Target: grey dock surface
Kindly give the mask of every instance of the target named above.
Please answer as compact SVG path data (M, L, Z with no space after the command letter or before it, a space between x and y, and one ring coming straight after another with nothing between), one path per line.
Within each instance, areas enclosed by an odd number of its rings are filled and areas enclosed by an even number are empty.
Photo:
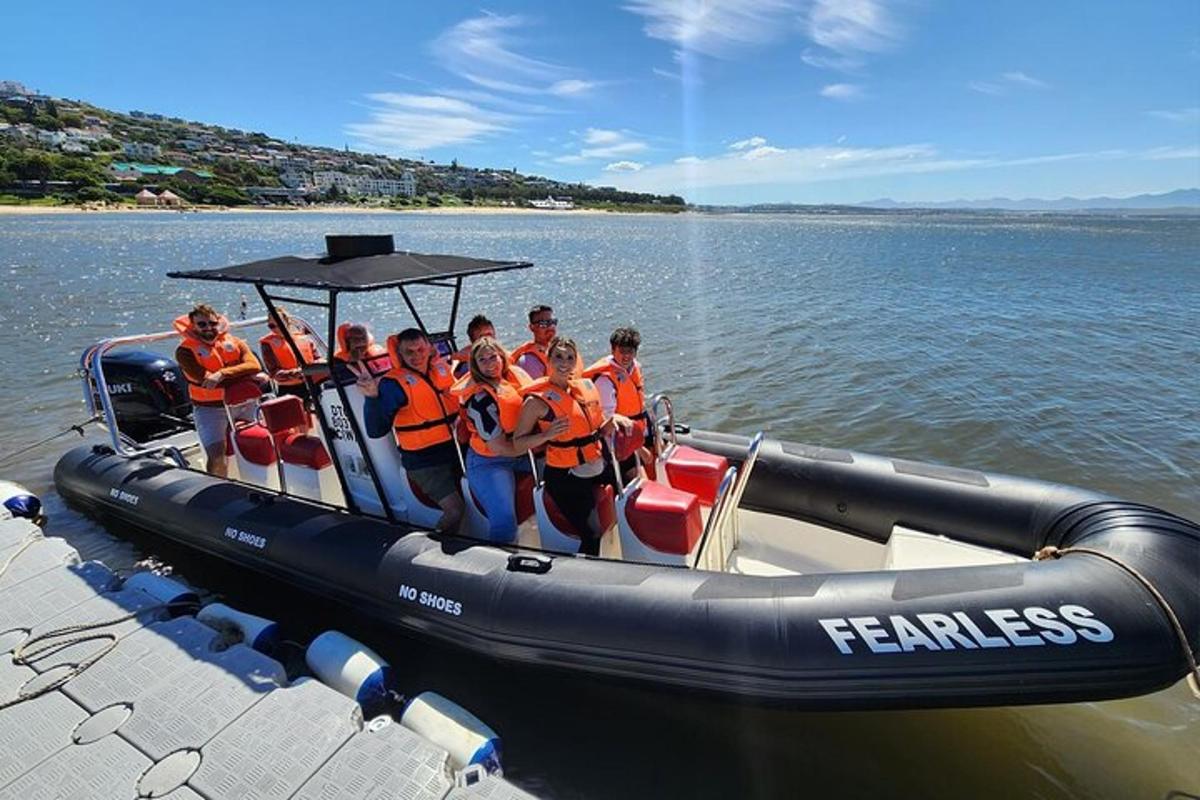
M311 677L288 683L283 665L241 643L221 648L219 633L189 616L170 617L155 599L135 589L122 589L119 578L99 562L80 563L78 554L61 539L43 538L40 528L24 520L0 520L0 706L71 675L73 666L116 644L90 667L52 690L0 709L0 800L82 799L121 800L148 797L188 800L225 798L331 800L343 798L470 799L513 800L532 797L499 777L485 776L470 786L459 786L445 750L388 718L364 722L358 704ZM132 618L102 629L85 631L25 665L14 663L12 652L30 636L67 626L108 621L127 616Z

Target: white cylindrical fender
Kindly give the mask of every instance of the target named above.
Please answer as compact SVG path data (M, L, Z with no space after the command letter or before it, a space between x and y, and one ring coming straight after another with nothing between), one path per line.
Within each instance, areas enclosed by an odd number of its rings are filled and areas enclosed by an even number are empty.
M42 517L42 503L38 497L21 485L12 482L0 480L0 519L22 518L29 519L41 524Z
M275 621L236 610L222 603L211 603L200 610L196 616L197 620L219 630L228 627L233 627L241 634L243 642L254 649L269 655L273 653L278 642L279 630Z
M185 613L186 609L179 606L190 603L199 604L198 595L191 589L185 585L170 578L147 571L136 573L125 580L122 588L139 590L163 603L180 604L169 610L172 615L177 615Z
M393 672L389 664L369 648L340 632L331 630L323 633L311 642L306 651L305 658L308 667L324 683L339 692L354 699L363 710L365 717L369 718L386 709L394 688Z
M452 766L460 771L472 765L479 765L489 773L501 774L501 739L491 728L461 706L434 692L424 692L409 701L401 717L401 724L448 751Z

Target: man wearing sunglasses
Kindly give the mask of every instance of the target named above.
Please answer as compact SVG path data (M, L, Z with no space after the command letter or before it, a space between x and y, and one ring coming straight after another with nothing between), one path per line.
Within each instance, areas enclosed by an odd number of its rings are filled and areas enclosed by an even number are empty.
M554 316L553 309L546 305L536 305L528 312L529 328L533 336L533 340L522 344L511 353L511 361L523 369L531 378L536 379L546 376L549 371L549 364L546 352L549 344L556 336L558 320Z
M224 407L224 387L241 379L251 378L261 371L261 366L246 342L228 333L228 321L208 304L198 304L187 314L176 318L174 326L183 338L174 355L185 377L193 407L193 417L198 438L206 456L206 469L211 474L227 478L227 465L225 452L228 421Z

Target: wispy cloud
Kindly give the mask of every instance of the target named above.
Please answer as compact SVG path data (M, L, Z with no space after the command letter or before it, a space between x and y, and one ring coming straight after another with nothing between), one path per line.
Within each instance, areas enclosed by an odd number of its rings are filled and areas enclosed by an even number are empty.
M746 139L735 141L729 145L729 149L736 150L744 150L750 148L756 148L766 144L766 139L760 136L753 136Z
M822 97L843 101L848 101L860 99L863 94L861 86L855 84L841 83L837 83L828 85L822 88L819 93Z
M578 142L579 152L562 155L553 159L556 163L569 164L578 164L593 160L618 158L646 151L649 146L645 142L631 137L627 132L607 129L588 128Z
M966 86L971 90L980 93L996 96L1006 95L1010 90L1021 89L1047 89L1051 86L1046 82L1021 71L1009 71L1001 74L998 78L984 81L977 80L969 81Z
M486 110L467 101L445 96L392 93L374 93L367 96L371 102L369 122L346 124L345 131L356 141L382 152L393 153L419 151L449 145L479 141L487 135L511 130L515 117L492 110Z
M903 30L883 2L876 0L815 0L810 7L807 17L807 32L812 41L818 45L839 54L875 53L885 51L896 45L903 36Z
M1179 146L1175 147L1167 146L1154 148L1142 152L1141 157L1147 160L1192 159L1200 159L1200 146Z
M560 113L565 102L585 96L602 84L564 65L522 54L518 49L521 32L532 23L522 16L485 13L462 21L440 34L429 46L436 61L450 73L469 84L469 88L429 88L420 93L379 92L367 95L369 120L346 125L344 131L358 144L392 154L405 154L476 141L516 129L540 116Z
M726 59L748 47L778 40L786 35L797 8L796 0L666 0L631 0L623 8L644 18L643 32L651 38L669 42L681 49Z
M1189 123L1200 122L1200 107L1188 107L1184 108L1169 110L1154 110L1146 112L1149 116L1175 123Z
M979 169L994 169L1076 161L1099 161L1134 158L1186 158L1200 156L1200 148L1163 148L1137 153L1120 150L1087 151L1004 158L989 156L958 157L944 155L931 145L918 143L874 148L819 146L784 148L761 145L752 149L729 151L707 158L691 156L658 165L648 165L635 173L622 174L614 178L620 188L633 191L646 191L683 194L717 187L802 185L827 181L907 174L935 173Z
M644 164L639 162L624 160L622 161L614 162L607 165L602 169L606 172L637 172L644 168Z

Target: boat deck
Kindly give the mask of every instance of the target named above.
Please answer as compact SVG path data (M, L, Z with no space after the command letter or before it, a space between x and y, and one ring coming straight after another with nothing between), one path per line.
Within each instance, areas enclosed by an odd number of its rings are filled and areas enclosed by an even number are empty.
M222 648L220 634L189 615L167 618L150 595L120 587L116 574L98 562L80 563L78 555L63 539L43 538L40 529L25 520L2 520L0 532L0 800L162 797L174 800L233 798L459 798L526 799L529 795L501 778L476 773L473 785L459 786L445 750L387 717L365 722L357 703L312 678L289 682L282 664L240 643ZM129 617L105 629L103 639L83 633L27 666L14 663L11 652L28 636L67 626L112 620ZM115 645L88 669L51 691L36 694L82 661L96 656L115 640ZM3 708L6 703L31 694L30 699Z

